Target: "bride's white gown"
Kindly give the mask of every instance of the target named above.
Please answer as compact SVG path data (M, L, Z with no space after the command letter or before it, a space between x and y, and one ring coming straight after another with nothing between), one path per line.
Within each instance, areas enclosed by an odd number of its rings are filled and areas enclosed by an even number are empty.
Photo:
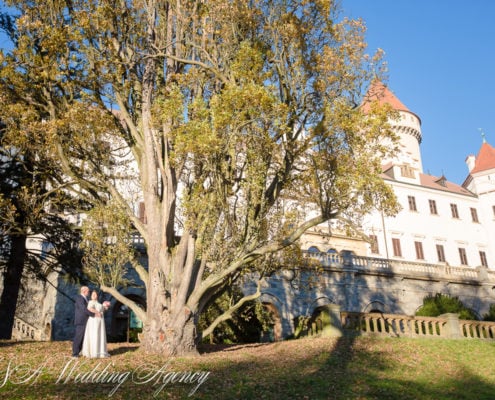
M86 327L85 332L82 350L82 355L89 358L100 358L109 357L109 353L107 351L107 344L104 317L89 317ZM88 309L95 309L103 315L104 310L103 305L93 299L88 302Z

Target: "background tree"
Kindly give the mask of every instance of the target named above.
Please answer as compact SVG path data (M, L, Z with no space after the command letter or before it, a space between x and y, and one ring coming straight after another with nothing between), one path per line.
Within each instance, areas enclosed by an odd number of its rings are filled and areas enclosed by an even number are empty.
M28 44L18 33L14 16L0 13L0 28L11 41L14 48L12 58L6 57L4 49L0 49L0 100L2 104L0 111L0 219L1 245L0 266L3 277L3 288L0 303L0 316L3 322L0 328L0 338L10 339L23 275L47 281L48 274L53 271L67 273L70 279L81 279L80 254L78 247L79 237L75 215L89 207L82 198L72 196L73 190L69 191L58 164L47 153L45 120L48 114L42 103L42 90L40 85L31 83L32 76L44 75L40 71L16 70L17 64L8 62L27 49L40 64L43 51L37 42L33 48L25 48ZM38 244L28 246L28 241Z
M0 339L10 339L14 322L14 318L21 281L27 254L26 248L27 234L25 228L28 224L27 210L23 203L26 198L26 187L20 185L27 184L31 186L30 174L23 174L20 170L21 164L15 155L7 154L2 147L0 171L2 177L1 190L3 197L0 211L2 215L2 252L3 288L0 300L0 317L4 322L0 331Z
M46 281L47 275L52 271L62 271L74 277L80 272L80 266L77 247L78 234L70 220L62 217L63 213L70 207L71 213L80 202L57 188L57 174L47 161L42 152L42 145L38 151L39 141L34 130L24 131L35 127L40 122L33 113L20 102L14 104L5 104L0 112L0 118L3 122L0 137L0 230L1 234L0 249L0 267L3 277L3 288L0 300L0 317L3 322L0 329L0 339L10 339L13 327L22 277L27 275ZM8 94L3 91L3 99L8 98ZM28 241L38 244L28 246Z
M148 269L142 278L146 285L147 306L142 347L151 353L178 354L194 351L202 334L196 330L199 315L212 298L243 275L254 272L259 279L281 267L279 253L294 245L306 229L333 219L354 221L373 207L392 212L397 208L391 189L380 179L380 159L389 152L382 139L393 137L386 122L390 112L374 106L366 116L359 107L364 89L376 72L379 58L366 56L362 21L339 20L334 1L250 0L163 1L55 0L49 3L23 0L5 2L20 12L15 24L16 44L8 56L4 57L0 82L45 113L45 142L77 193L96 205L107 195L120 205L147 245ZM131 182L134 175L145 206L146 223L136 216L136 198L120 183ZM233 304L226 315L260 294L256 292Z

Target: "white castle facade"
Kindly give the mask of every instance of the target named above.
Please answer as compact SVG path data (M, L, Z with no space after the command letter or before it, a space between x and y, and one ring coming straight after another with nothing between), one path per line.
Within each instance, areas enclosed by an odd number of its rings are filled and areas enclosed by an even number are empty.
M478 154L468 156L466 160L469 170L469 174L462 185L447 181L444 176L438 177L423 173L420 145L422 138L420 118L412 112L386 87L380 84L378 100L387 103L400 113L400 120L392 124L400 139L400 151L394 159L383 161L383 179L392 186L403 209L394 217L386 217L377 212L365 218L362 228L369 238L368 242L357 240L350 241L342 238L315 239L320 243L313 245L320 251L351 252L355 255L451 266L495 268L495 149L483 140ZM317 237L309 234L304 246L312 246L311 241Z

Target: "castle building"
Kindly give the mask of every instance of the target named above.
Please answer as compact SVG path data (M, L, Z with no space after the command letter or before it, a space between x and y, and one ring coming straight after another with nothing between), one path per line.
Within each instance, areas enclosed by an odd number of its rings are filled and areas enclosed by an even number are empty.
M398 151L392 158L382 160L382 178L392 187L402 209L395 217L389 217L376 211L364 217L360 227L366 238L341 233L331 225L321 225L308 231L301 239L301 245L309 257L319 260L326 269L319 282L302 289L302 285L312 281L300 271L288 277L272 278L262 293L261 302L275 305L279 316L281 337L296 330L291 321L300 316L315 318L320 310L329 306L352 312L376 312L411 315L420 307L425 296L440 293L457 297L481 318L494 303L495 249L495 149L484 140L478 154L466 157L469 175L461 185L449 181L443 176L432 176L423 172L420 147L422 135L420 118L403 104L388 87L376 80L367 95L369 99L389 104L400 117L390 122L398 138ZM290 281L293 287L288 289L284 279Z
M495 261L494 237L495 233L495 149L484 141L477 156L470 155L466 161L470 172L463 184L459 185L449 181L443 176L432 176L423 172L420 148L422 137L420 118L406 107L386 86L376 81L369 93L380 102L389 104L398 112L400 119L390 122L399 138L399 152L394 158L383 162L383 179L392 186L403 209L394 217L387 217L377 213L367 216L363 225L363 230L370 238L364 256L453 266L493 268Z

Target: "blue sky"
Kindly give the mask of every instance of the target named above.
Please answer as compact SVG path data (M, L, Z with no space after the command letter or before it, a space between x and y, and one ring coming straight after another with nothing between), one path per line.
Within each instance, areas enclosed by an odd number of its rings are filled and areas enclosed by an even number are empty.
M369 52L373 52L378 48L384 49L388 68L388 86L407 107L421 118L423 139L421 149L424 172L437 176L444 174L450 181L461 184L469 173L464 159L471 154L477 154L482 142L480 128L484 131L487 142L495 146L495 0L473 0L469 2L458 0L340 0L344 15L354 18L362 17L367 27L367 40Z

